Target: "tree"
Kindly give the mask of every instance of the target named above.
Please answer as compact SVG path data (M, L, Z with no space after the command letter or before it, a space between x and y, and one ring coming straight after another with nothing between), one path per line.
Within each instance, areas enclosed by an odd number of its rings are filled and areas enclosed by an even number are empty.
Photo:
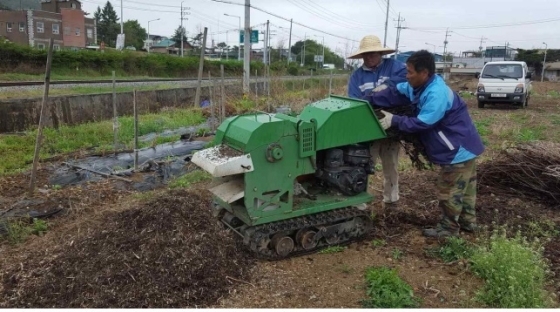
M202 45L203 37L203 33L199 33L194 37L192 39L192 43L193 47L201 48L199 47Z
M544 51L535 49L531 50L517 49L518 53L515 59L517 61L522 61L526 62L529 67L533 67L536 73L540 74L542 72L542 68L544 59ZM547 63L552 62L556 62L554 61L560 60L560 50L556 50L550 49L552 50L547 50Z
M187 33L184 27L178 26L175 31L172 37L171 36L171 40L175 41L178 47L180 48L181 40L181 33L183 36L183 42L186 43L188 42L187 36L186 35Z
M134 46L138 51L143 47L143 43L147 36L147 31L141 26L137 20L127 20L123 25L125 36L125 47L130 46Z
M94 18L98 19L97 23L98 37L99 40L104 41L107 46L116 47L116 40L117 36L120 32L120 28L118 23L119 19L116 12L113 7L109 1L107 2L102 10L98 7L97 11L94 14Z
M217 44L216 47L220 49L221 53L225 52L223 51L225 50L229 47L225 42L221 42Z
M96 22L96 25L99 25L101 18L101 10L99 6L98 5L97 9L94 14L94 18Z

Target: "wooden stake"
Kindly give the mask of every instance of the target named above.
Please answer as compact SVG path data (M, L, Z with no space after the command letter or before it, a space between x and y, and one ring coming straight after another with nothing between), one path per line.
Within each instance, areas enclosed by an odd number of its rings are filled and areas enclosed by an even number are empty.
M36 141L31 178L29 192L29 197L33 196L33 194L35 187L36 178L36 174L39 158L40 149L43 136L43 127L45 106L47 105L50 82L50 75L52 62L53 46L54 41L52 37L49 42L49 46L48 50L46 67L44 89L43 97L41 105L40 112L38 131Z
M117 154L118 146L118 129L119 127L117 114L116 95L116 86L115 75L115 71L112 71L112 88L113 86L112 95L113 115L113 120L114 140L114 145L115 157Z
M134 124L134 170L138 170L138 143L139 145L138 138L138 113L137 108L136 93L136 89L134 89L133 92L133 104Z
M221 113L222 121L225 120L226 116L225 101L225 89L224 70L224 65L222 64L220 65L221 77Z
M331 95L332 91L332 81L333 73L331 69L330 73L329 86L329 96Z
M258 72L259 71L255 70L255 93L257 99L258 97Z
M214 81L212 80L210 71L208 71L209 86L208 87L210 100L210 104L211 116L210 123L211 131L215 131L214 126L215 116L214 111L215 107L214 104L213 87L215 87Z
M199 107L200 103L201 84L203 71L204 59L205 49L207 37L207 27L204 28L203 38L203 42L201 46L199 65L198 78L197 88L196 90L194 107Z

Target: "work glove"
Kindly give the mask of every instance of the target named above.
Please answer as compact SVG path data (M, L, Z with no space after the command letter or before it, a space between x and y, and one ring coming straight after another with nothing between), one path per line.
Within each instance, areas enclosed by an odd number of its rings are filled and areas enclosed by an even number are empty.
M379 92L388 88L388 85L385 83L378 85L376 88L372 89L372 93L377 92Z
M393 114L390 113L383 110L381 110L381 113L383 113L385 117L383 117L380 121L380 123L383 129L386 130L391 127L392 120L393 118Z

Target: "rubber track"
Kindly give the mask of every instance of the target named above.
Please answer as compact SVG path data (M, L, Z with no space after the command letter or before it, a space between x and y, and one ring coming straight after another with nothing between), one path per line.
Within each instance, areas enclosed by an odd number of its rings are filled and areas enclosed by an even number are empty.
M373 223L368 210L360 210L354 207L348 207L335 210L309 215L261 225L249 228L245 232L255 230L250 236L249 247L251 251L255 254L257 258L268 260L278 260L312 254L322 249L332 246L344 246L359 240L363 236L369 232L373 226ZM295 242L294 251L285 257L280 257L274 250L269 249L264 253L258 250L259 240L264 237L272 237L275 233L287 231L291 232L299 230L303 228L311 227L326 226L350 220L355 217L362 217L367 220L363 232L360 236L348 237L340 237L338 242L332 245L327 243L322 238L315 248L310 250L304 250Z

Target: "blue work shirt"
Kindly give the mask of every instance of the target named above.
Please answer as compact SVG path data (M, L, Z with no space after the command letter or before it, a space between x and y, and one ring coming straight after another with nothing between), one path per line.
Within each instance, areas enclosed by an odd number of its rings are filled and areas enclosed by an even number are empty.
M440 76L434 74L424 85L418 88L413 88L408 82L400 83L378 92L373 93L365 98L373 105L384 107L391 107L403 105L413 105L416 113L414 117L393 115L391 126L396 128L406 133L417 133L425 148L429 159L433 163L441 165L457 164L470 160L482 154L485 148L481 138L469 114L466 103L457 93L450 89Z
M362 98L370 93L372 89L384 83L391 85L395 85L399 83L407 81L406 76L407 72L405 63L391 58L384 58L376 68L372 69L362 66L354 71L351 76L348 83L348 97L355 98Z

